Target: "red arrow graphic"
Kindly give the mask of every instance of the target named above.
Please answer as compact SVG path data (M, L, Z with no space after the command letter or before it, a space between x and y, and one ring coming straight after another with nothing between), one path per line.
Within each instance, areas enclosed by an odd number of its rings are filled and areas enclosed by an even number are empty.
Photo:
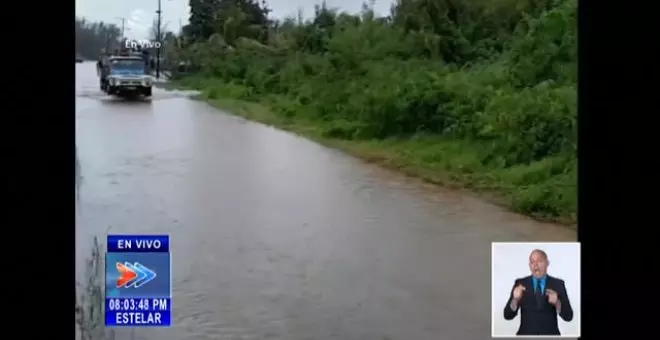
M138 275L137 273L126 266L124 264L117 262L116 267L119 273L119 277L117 280L117 288L121 288L123 287L128 283L135 279Z

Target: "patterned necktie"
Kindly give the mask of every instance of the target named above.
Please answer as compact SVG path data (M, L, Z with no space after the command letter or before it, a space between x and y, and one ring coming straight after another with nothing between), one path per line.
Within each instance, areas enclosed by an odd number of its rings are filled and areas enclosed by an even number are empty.
M534 290L534 295L537 303L537 307L541 308L543 293L541 288L541 284L540 280L536 280L536 284Z

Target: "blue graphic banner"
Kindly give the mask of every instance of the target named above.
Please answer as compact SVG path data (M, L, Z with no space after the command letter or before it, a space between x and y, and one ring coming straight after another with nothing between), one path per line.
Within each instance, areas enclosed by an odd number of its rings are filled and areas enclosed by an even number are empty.
M141 252L146 253L152 253L156 252L169 253L169 235L108 235L107 251L114 253L120 252L129 253L137 253Z
M105 318L106 326L113 327L166 327L171 326L171 298L106 298L105 303Z
M169 251L169 235L108 235L108 250L106 254L105 312L106 326L141 327L166 327L171 326L171 255Z

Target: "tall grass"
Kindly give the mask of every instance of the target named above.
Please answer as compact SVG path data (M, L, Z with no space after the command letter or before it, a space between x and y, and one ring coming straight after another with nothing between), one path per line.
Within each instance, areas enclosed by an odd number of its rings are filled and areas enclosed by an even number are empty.
M102 258L104 247L99 242L96 236L93 240L92 250L90 258L86 260L84 275L85 281L81 283L77 282L76 297L76 322L78 334L80 340L115 340L115 335L114 331L110 329L106 329L104 319L104 264Z

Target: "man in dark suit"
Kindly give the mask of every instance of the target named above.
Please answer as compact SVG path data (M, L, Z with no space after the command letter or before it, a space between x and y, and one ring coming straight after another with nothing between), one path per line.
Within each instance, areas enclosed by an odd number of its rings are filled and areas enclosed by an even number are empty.
M532 275L515 280L510 296L504 309L504 319L509 320L514 319L520 308L521 314L520 326L517 335L561 335L558 326L557 314L566 322L573 320L573 312L563 280L547 275L547 268L549 263L547 254L542 250L536 249L530 254L529 265Z

